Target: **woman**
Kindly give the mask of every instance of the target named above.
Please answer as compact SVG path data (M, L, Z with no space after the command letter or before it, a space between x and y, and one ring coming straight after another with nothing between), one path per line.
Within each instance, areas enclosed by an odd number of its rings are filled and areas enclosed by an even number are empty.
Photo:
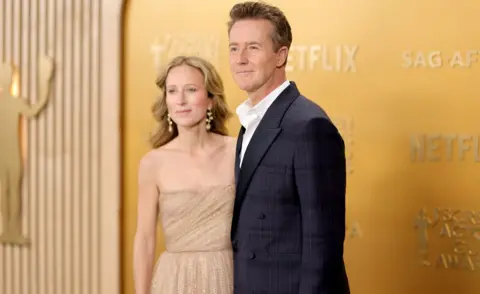
M150 139L153 149L140 160L138 179L139 183L138 218L134 247L134 273L136 294L218 293L227 294L233 293L233 270L230 232L234 198L235 181L234 177L235 139L227 136L225 123L231 115L225 100L223 82L214 67L208 62L200 58L180 56L172 60L157 81L162 94L153 107L153 113L160 126ZM153 269L157 218L161 218L166 244L166 249Z

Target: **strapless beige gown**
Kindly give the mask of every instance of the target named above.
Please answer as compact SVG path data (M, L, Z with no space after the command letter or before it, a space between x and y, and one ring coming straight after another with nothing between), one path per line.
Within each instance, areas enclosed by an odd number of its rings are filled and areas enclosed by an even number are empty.
M190 190L163 192L160 194L159 209L162 222L166 245L166 251L162 253L155 267L152 281L151 294L233 294L233 257L231 248L230 235L235 189L235 185L206 187L196 190Z

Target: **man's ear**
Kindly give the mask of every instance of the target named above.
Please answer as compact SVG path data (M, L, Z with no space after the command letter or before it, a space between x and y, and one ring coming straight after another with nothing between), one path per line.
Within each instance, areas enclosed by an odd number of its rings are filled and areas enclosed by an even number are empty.
M278 69L279 68L285 65L286 65L288 56L289 50L286 46L284 46L280 48L277 53L277 61L276 65Z

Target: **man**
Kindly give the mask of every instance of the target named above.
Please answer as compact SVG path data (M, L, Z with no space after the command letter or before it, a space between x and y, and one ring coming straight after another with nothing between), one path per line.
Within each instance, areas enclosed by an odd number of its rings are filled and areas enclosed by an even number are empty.
M236 5L231 9L229 27L230 66L235 81L241 89L248 94L248 99L236 109L242 126L238 139L236 165L237 188L231 236L234 253L235 293L292 294L341 294L350 293L343 257L343 246L345 234L345 205L346 171L344 143L339 133L326 114L320 107L300 94L294 82L287 81L285 68L292 39L291 28L284 14L276 7L256 2L245 2Z

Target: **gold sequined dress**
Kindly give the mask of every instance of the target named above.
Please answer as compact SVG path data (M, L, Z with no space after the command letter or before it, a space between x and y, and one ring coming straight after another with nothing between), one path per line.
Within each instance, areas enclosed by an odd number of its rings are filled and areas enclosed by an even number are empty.
M161 192L159 202L160 213L166 244L166 251L162 253L157 263L153 274L151 294L233 294L233 256L231 248L230 233L235 189L235 185L205 187L195 190L188 190Z

